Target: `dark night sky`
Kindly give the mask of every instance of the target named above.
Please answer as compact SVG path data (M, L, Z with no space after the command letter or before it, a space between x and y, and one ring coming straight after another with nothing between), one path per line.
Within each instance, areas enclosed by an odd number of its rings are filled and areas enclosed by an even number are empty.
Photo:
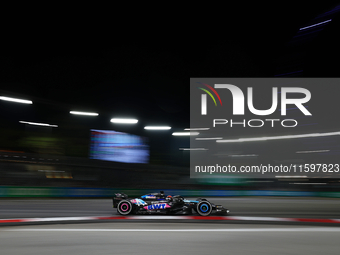
M30 115L22 115L28 120L68 125L69 117L68 110L84 110L100 112L100 118L89 126L96 128L110 128L109 119L117 115L136 117L144 124L165 124L179 128L189 127L189 77L273 77L278 64L277 60L285 51L286 45L301 27L317 15L334 6L326 4L310 7L285 4L247 5L241 4L235 7L215 6L213 12L206 10L193 10L179 13L175 12L165 13L163 9L159 13L127 12L123 19L114 15L94 22L95 17L90 16L61 21L62 16L50 23L44 19L22 22L10 28L8 34L4 31L0 63L0 88L3 95L16 96L31 99L35 102L35 112ZM309 72L316 76L337 76L337 69L326 72L320 69ZM333 25L332 29L324 37L331 41L338 28ZM318 58L329 59L321 50L313 52ZM332 43L333 49L327 48L327 55L336 50L337 45ZM2 117L17 121L3 112ZM317 42L321 45L327 44L321 40Z

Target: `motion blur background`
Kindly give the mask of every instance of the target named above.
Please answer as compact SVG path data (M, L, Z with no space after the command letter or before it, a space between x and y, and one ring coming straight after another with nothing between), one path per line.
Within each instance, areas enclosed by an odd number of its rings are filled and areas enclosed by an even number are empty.
M328 196L339 197L340 179L299 179L293 178L259 179L231 178L202 180L190 179L189 166L190 151L182 150L190 147L189 137L171 135L190 127L189 77L338 77L339 37L339 6L321 2L313 7L268 4L245 7L241 6L226 9L224 13L208 16L199 11L189 19L179 20L178 14L195 14L180 9L165 15L164 11L147 15L127 10L122 11L124 18L113 16L94 24L90 14L84 14L84 18L72 23L57 17L54 22L44 23L45 18L31 18L24 22L18 21L19 13L4 25L0 64L0 96L31 100L34 104L24 104L0 100L0 197L108 197L118 190L137 195L154 190L177 190L184 195L273 195ZM340 154L339 143L321 138L323 149L335 156ZM309 130L315 132L329 132L319 128L323 115L317 115L310 124ZM117 140L97 135L109 131L125 133L125 140ZM109 122L113 118L131 118L139 120L136 124L122 124ZM329 91L333 105L334 119L338 117L338 96ZM70 111L96 112L98 116L70 115ZM145 130L144 126L170 126L170 130ZM317 150L315 143L306 144L305 151ZM32 125L32 122L48 124L53 126ZM95 153L104 147L99 156ZM337 121L331 128L337 128Z

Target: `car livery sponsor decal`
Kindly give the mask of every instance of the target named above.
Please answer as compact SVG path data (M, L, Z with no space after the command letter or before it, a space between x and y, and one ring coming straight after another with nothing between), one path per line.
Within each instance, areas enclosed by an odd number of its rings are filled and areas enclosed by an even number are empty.
M138 205L146 205L147 203L140 199L133 199L129 201L132 203Z
M160 204L155 204L149 205L144 207L144 209L149 210L162 210L167 208L171 208L170 207L168 204L164 203L158 203Z
M155 204L164 203L168 202L164 199L159 199L156 201L151 201L151 204Z
M145 195L143 196L142 197L142 198L147 199L156 199L156 196L154 195Z
M187 203L197 203L200 201L192 200L186 200L185 198L184 202Z

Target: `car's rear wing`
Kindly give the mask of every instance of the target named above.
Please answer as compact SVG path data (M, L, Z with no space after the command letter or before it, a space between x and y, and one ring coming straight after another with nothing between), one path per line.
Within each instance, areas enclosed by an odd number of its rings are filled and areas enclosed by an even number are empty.
M122 200L124 200L128 198L128 195L127 195L123 193L115 193L113 197L113 208L117 208L118 203Z

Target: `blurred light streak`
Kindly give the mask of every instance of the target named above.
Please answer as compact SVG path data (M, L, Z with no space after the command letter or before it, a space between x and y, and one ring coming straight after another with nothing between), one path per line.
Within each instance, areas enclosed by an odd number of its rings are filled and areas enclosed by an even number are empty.
M312 185L323 185L328 183L288 183L290 184L294 184L301 185L299 184Z
M296 126L305 126L318 125L318 123L310 123L306 124L299 124Z
M209 150L205 148L179 148L179 150L190 151L195 151L202 150L200 151L205 150Z
M275 181L246 181L246 183L264 183L273 182Z
M14 98L2 96L0 96L0 100L15 102L20 103L28 104L32 104L34 103L30 100L27 100Z
M295 153L319 153L324 152L328 152L331 150L316 150L314 151L298 151Z
M169 130L172 128L168 126L145 126L144 129L149 130Z
M39 126L52 127L58 127L58 125L54 125L43 123L28 122L26 121L18 121L21 123L26 124Z
M275 176L275 178L307 178L307 176Z
M199 132L175 132L171 134L174 136L194 136L199 135Z
M70 114L79 115L93 116L97 116L99 115L98 113L90 112L86 112L74 111L70 111Z
M64 172L66 171L62 171L50 170L37 170L40 172Z
M135 124L139 121L137 119L121 118L113 118L109 121L113 123L129 124Z
M212 137L208 138L194 138L197 140L215 140L224 139L221 137Z
M208 130L211 128L186 128L183 130L190 131L195 131L204 130Z
M333 20L331 19L321 22L308 26L301 28L298 30L302 30L317 26L322 24L327 23Z
M291 110L300 109L298 107L295 107L291 108L286 108L286 110ZM279 111L282 111L282 109L279 109ZM304 106L307 108L308 108L308 106Z
M230 157L253 157L258 156L260 155L254 154L246 154L244 155L227 155Z
M245 142L258 141L276 140L287 139L307 138L314 137L320 137L329 136L340 135L340 133L338 130L337 132L317 133L306 134L296 135L277 136L265 137L245 138L234 139L226 140L218 140L215 142L224 143Z

